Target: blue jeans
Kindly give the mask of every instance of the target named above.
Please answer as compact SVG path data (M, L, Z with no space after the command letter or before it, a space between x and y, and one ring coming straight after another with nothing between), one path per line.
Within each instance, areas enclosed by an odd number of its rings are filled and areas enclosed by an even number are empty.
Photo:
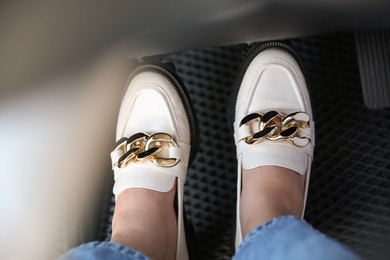
M292 259L297 259L302 260L309 259L313 260L320 259L345 260L360 259L360 257L334 240L328 237L316 230L304 220L291 216L282 216L274 219L254 229L244 240L234 255L233 259L237 260L264 259L275 259L279 260ZM116 260L139 259L149 259L148 257L137 251L116 243L104 242L93 242L84 244L77 248L71 250L61 257L60 260L77 259L112 259Z

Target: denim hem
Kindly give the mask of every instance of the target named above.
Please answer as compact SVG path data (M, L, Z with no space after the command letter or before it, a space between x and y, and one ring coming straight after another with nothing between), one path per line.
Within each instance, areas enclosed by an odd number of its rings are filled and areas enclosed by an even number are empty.
M106 242L100 242L94 241L96 242L89 242L81 245L77 248L72 249L61 258L59 259L106 259L107 257L110 259L131 259L144 260L151 259L140 252L130 248L118 243Z
M251 231L245 238L239 246L239 247L236 252L236 255L241 249L241 248L245 247L246 244L253 240L254 237L260 232L262 232L270 228L280 221L285 221L285 220L289 221L291 218L291 220L295 220L304 221L304 220L295 216L289 215L285 216L279 216L272 219L262 224Z
M108 242L91 242L83 244L79 247L84 248L108 248L114 250L118 253L123 254L121 255L132 257L137 256L143 256L147 258L146 256L145 256L141 253L140 252L130 248L118 243Z
M356 260L361 258L358 255L333 239L316 230L307 222L300 218L291 215L277 217L253 229L247 236L237 250L233 258L237 260L246 259L276 259L274 260L289 259L300 260L304 259L329 260L327 259L348 260Z

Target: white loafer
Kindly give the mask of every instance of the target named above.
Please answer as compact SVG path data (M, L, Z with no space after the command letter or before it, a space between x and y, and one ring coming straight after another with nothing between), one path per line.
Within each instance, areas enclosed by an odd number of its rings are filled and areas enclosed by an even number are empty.
M127 84L127 90L123 99L119 114L116 134L117 146L111 154L115 181L113 192L117 196L126 189L135 187L149 189L160 192L169 192L177 180L177 213L178 229L176 259L189 259L185 226L186 222L183 201L183 191L188 167L195 156L198 144L198 131L195 114L189 95L180 79L171 67L165 64L157 65L142 65L135 69Z
M304 76L296 59L297 56L289 45L277 42L271 42L256 45L252 47L242 65L237 78L235 91L232 96L232 111L230 116L233 123L235 143L237 151L238 169L235 249L237 249L242 241L240 218L241 174L242 169L251 169L261 166L271 165L285 167L305 176L304 200L306 204L307 192L314 147L314 124L309 94ZM302 218L304 213L303 209Z

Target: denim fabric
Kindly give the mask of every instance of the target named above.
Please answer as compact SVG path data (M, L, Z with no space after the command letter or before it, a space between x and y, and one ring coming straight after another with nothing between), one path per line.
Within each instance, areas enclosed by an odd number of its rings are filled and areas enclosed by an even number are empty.
M238 260L264 259L271 260L283 260L288 259L295 260L330 260L350 260L361 259L357 255L331 238L326 236L313 228L308 223L301 219L291 216L282 216L274 219L254 229L244 240L238 249L233 259Z
M334 240L314 229L307 223L303 220L292 216L282 216L274 219L254 229L244 240L237 251L233 259L238 260L264 259L271 260L283 260L287 259L296 260L320 260L324 259L341 260L355 260L360 258L354 253ZM104 242L91 242L71 250L59 259L62 260L79 259L85 260L100 259L123 260L135 259L137 260L150 259L139 252L116 243Z
M109 260L130 260L128 259L137 260L148 260L149 258L137 251L117 243L105 242L91 242L82 245L67 252L67 253L58 259L63 260Z

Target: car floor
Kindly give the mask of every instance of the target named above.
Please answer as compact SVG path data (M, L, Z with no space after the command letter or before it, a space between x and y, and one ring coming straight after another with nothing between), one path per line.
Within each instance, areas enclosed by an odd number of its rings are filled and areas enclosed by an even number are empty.
M384 248L390 233L390 109L370 110L365 107L362 96L354 37L354 34L332 34L334 35L316 36L290 40L292 45L301 57L306 74L311 95L316 125L316 144L305 219L316 228L350 247L364 257L371 257ZM200 148L197 156L189 170L185 193L185 201L187 214L194 226L198 243L200 259L230 259L232 255L232 239L234 224L236 193L236 171L235 148L227 121L227 112L228 102L237 70L247 48L246 44L232 46L197 49L166 55L163 61L174 63L178 72L189 90L198 116L200 128ZM108 202L103 206L99 240L109 240L111 232L111 222L114 205L114 200L107 188Z

